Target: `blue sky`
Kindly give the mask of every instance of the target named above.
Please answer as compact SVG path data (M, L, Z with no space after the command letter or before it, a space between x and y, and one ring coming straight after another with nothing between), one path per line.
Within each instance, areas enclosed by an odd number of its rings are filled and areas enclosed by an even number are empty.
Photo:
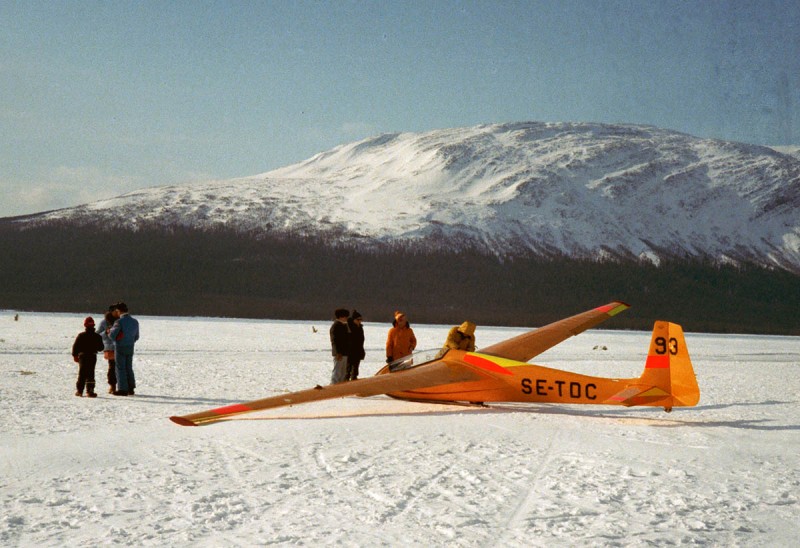
M158 1L0 1L0 217L75 205L148 186L251 175L299 161L336 145L385 132L416 131L510 121L583 121L651 124L700 136L772 145L800 145L800 3L796 1L471 1Z

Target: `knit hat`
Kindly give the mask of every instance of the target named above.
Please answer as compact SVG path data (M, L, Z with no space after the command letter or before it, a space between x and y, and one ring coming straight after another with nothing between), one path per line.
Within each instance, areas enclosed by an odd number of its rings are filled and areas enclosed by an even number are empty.
M361 319L362 317L362 316L357 310L353 310L351 318L354 320L357 319Z
M395 311L394 314L394 318L395 320L399 320L400 318L405 316L405 314L400 311Z
M95 326L95 322L93 318L90 316L84 320L84 327L93 327Z

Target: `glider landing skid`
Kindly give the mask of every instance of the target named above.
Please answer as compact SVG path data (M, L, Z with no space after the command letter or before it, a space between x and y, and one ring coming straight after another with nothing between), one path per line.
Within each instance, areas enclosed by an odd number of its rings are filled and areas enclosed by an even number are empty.
M411 398L391 396L389 396L402 401L407 401L417 403L427 403L441 405L459 406L464 407L489 409L491 408L488 404L478 401L463 401L441 400L435 400Z

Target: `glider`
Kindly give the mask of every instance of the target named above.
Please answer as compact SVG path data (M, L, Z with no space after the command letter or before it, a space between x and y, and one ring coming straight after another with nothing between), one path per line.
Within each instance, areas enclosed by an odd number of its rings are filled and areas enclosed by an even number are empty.
M669 413L673 407L697 405L700 396L699 389L680 325L664 321L655 323L643 374L639 378L617 379L588 376L526 363L531 359L568 338L595 326L630 307L626 303L615 301L489 346L478 352L443 350L412 354L385 366L372 377L285 394L182 416L173 416L169 419L182 426L197 426L225 420L235 415L285 406L355 395L363 397L384 394L401 399L444 403L467 402L473 403L514 402L591 404L662 407Z

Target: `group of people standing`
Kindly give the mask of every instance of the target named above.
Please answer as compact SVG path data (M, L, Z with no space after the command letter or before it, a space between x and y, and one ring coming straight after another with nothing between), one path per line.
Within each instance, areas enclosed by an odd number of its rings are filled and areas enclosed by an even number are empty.
M109 385L108 392L116 396L134 396L136 384L133 368L134 345L139 338L139 322L130 315L126 302L119 302L109 306L108 310L98 326L90 315L84 321L84 331L77 336L72 348L73 360L79 364L79 369L75 395L81 397L85 390L88 397L97 397L96 390L95 370L98 352L103 351L108 364L107 381Z
M330 329L330 337L334 364L331 380L332 384L358 379L359 363L365 358L364 341L364 333L361 314L354 310L352 316L347 309L335 309L334 315L335 319ZM392 325L387 335L386 348L386 360L387 364L412 354L417 347L417 340L405 314L395 310ZM475 351L475 324L466 320L461 325L450 328L443 350L451 349Z

